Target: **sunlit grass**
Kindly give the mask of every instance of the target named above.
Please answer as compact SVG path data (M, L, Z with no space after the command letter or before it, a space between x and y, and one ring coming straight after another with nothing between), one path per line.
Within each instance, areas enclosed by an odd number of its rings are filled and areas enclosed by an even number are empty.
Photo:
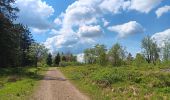
M161 70L166 68L164 67L156 67L158 66L152 67L127 67L129 66L123 67L100 67L96 65L87 65L85 66L70 67L60 68L60 70L74 83L75 83L78 88L88 94L92 99L93 100L107 100L116 99L118 100L127 98L128 99L155 99L159 98L159 100L164 100L170 98L170 72L166 72Z
M44 69L47 69L45 68L38 68L28 67L26 68L7 68L1 69L0 78L0 100L29 100L34 90L37 86L40 79L42 79L44 73Z

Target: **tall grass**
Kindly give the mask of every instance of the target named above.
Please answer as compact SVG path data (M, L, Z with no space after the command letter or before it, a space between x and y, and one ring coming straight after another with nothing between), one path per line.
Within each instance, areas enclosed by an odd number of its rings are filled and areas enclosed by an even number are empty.
M167 67L160 67L155 66L149 67L150 66L144 67L134 67L130 66L114 67L103 67L95 65L86 65L82 66L70 67L61 68L61 70L70 80L76 84L77 84L77 87L84 91L88 94L95 100L105 100L118 99L116 100L125 99L155 99L159 98L159 100L163 99L162 100L170 98L170 71L166 71Z

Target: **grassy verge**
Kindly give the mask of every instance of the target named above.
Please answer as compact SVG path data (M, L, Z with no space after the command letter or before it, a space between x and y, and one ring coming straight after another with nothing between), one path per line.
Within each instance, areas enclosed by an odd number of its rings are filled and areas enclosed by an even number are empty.
M39 80L43 78L43 75L46 69L47 68L39 68L27 67L25 68L8 68L0 69L0 99L5 100L28 100L29 98L32 94L39 81Z
M84 66L70 67L60 68L60 69L65 75L67 77L81 90L88 94L92 99L93 100L109 100L113 99L117 100L124 99L140 99L156 100L154 99L163 100L168 100L169 97L170 99L170 74L169 69L165 68L153 67L101 67L93 65L89 66L88 65Z

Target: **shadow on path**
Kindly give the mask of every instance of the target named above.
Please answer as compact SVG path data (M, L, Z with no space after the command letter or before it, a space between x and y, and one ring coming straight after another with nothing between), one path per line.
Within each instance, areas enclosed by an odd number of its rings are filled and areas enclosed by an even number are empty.
M62 81L66 81L67 79L59 77L46 76L45 77L43 80L55 80Z

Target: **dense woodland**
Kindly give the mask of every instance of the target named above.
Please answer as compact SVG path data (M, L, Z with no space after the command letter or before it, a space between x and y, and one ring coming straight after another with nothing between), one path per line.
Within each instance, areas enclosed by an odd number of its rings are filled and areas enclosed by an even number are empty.
M28 54L30 50L30 46L34 43L35 43L29 30L28 27L25 26L20 23L15 23L15 21L17 18L17 16L16 15L19 10L17 7L13 7L12 4L13 2L14 4L14 0L1 0L0 3L0 63L1 67L7 67L12 66L10 67L23 66L31 65L29 64L34 62L30 59Z

